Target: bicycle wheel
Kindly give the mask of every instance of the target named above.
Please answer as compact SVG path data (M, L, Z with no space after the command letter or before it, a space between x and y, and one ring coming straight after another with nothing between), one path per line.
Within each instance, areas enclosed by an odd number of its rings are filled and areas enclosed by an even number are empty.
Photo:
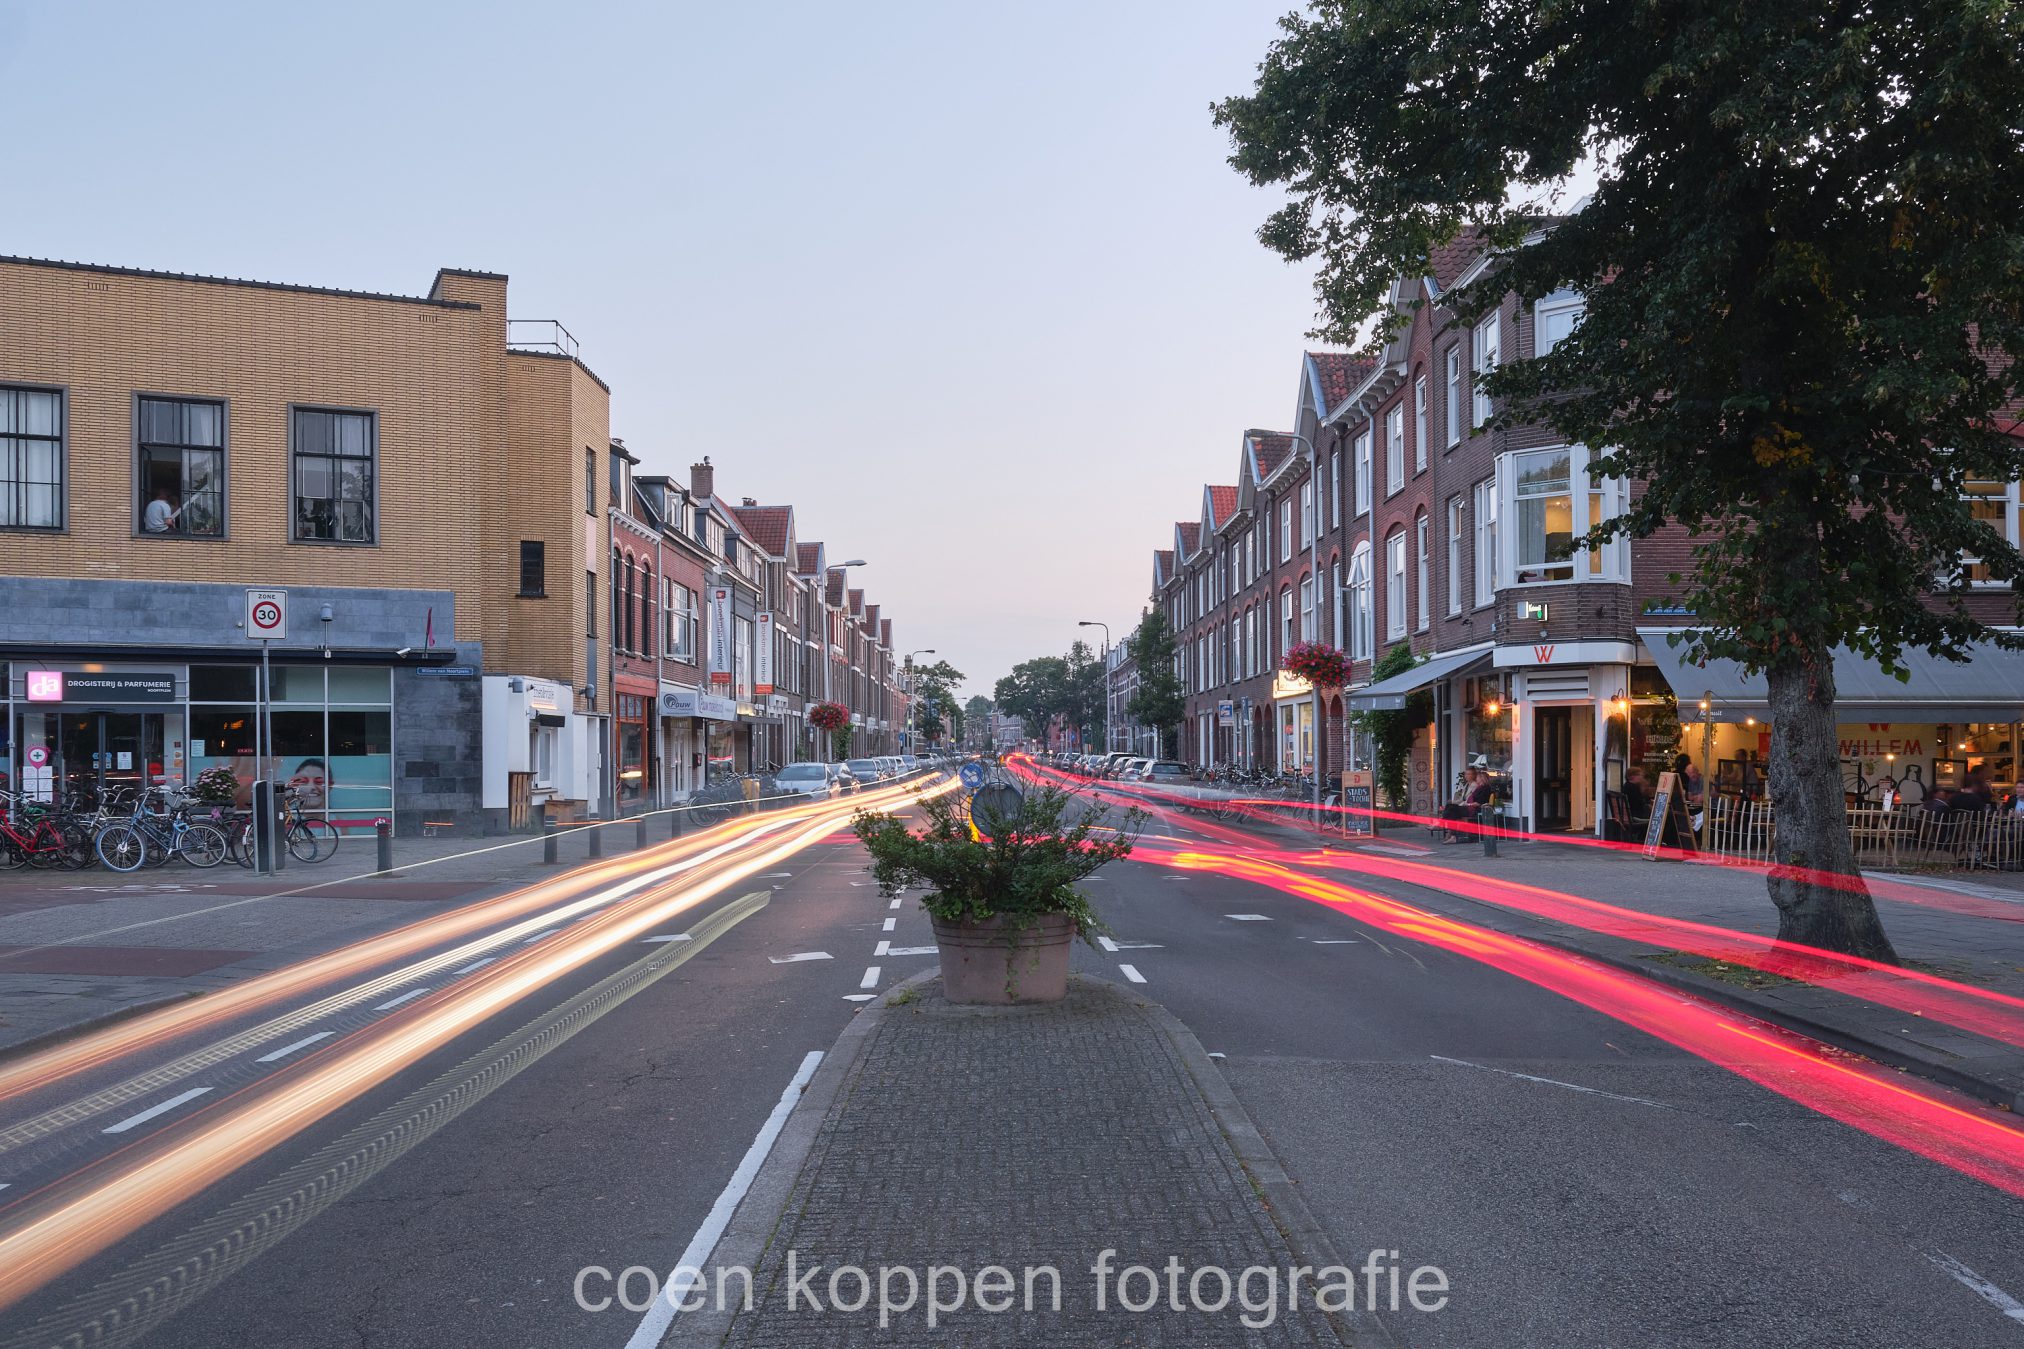
M230 848L229 842L224 832L209 824L193 824L184 831L178 847L185 861L194 867L209 868L225 860Z
M62 828L63 844L62 863L66 868L74 870L83 869L93 864L95 857L92 835L83 824L73 823Z
M336 829L325 820L303 819L290 822L287 831L287 838L290 855L303 862L315 862L333 856L337 848L339 836Z
M141 830L133 825L115 825L107 828L97 836L94 846L100 861L111 870L122 872L135 872L148 860L149 842Z

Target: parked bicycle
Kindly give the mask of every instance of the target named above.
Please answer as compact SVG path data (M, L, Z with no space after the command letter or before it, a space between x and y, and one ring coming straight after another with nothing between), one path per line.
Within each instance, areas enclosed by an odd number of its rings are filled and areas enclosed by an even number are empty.
M280 839L291 857L306 863L326 860L335 855L342 837L336 827L327 820L308 815L299 792L295 788L283 787L280 792L279 820L277 825ZM234 821L229 836L231 856L244 867L255 866L254 822L252 812L233 812Z
M0 865L11 869L29 865L41 868L64 866L74 870L90 864L91 838L66 814L24 795L0 790Z
M160 866L179 854L188 864L207 869L225 860L230 845L223 831L210 824L191 820L186 806L176 801L170 789L157 787L145 790L136 801L132 815L124 822L109 825L98 833L93 846L100 861L112 871L134 872L144 865ZM156 800L162 804L159 813L149 808Z

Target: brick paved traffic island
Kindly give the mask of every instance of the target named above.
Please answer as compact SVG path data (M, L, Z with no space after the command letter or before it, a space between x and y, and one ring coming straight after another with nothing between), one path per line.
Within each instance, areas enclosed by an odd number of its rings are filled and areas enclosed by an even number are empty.
M706 1282L740 1266L755 1271L749 1310L733 1284L725 1311L709 1305L677 1317L667 1343L752 1348L863 1345L1324 1345L1389 1343L1371 1318L1327 1315L1315 1307L1318 1273L1302 1275L1298 1307L1288 1297L1293 1268L1339 1263L1199 1043L1175 1018L1139 995L1099 980L1075 977L1062 1004L1003 1008L952 1006L937 981L913 982L860 1016L825 1063L722 1242L703 1266Z

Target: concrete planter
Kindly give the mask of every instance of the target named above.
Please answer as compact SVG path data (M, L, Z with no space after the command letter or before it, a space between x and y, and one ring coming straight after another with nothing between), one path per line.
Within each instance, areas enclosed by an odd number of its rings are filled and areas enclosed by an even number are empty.
M953 1004L996 1005L1054 1002L1065 998L1071 945L1079 936L1073 920L1065 914L1049 914L1020 929L999 918L978 922L947 923L933 919L945 995Z

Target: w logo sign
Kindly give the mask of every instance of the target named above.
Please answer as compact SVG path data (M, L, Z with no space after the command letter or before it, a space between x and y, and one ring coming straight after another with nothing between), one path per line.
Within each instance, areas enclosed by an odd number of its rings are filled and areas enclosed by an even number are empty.
M1542 644L1534 646L1535 663L1543 665L1551 663L1557 646L1553 644Z

